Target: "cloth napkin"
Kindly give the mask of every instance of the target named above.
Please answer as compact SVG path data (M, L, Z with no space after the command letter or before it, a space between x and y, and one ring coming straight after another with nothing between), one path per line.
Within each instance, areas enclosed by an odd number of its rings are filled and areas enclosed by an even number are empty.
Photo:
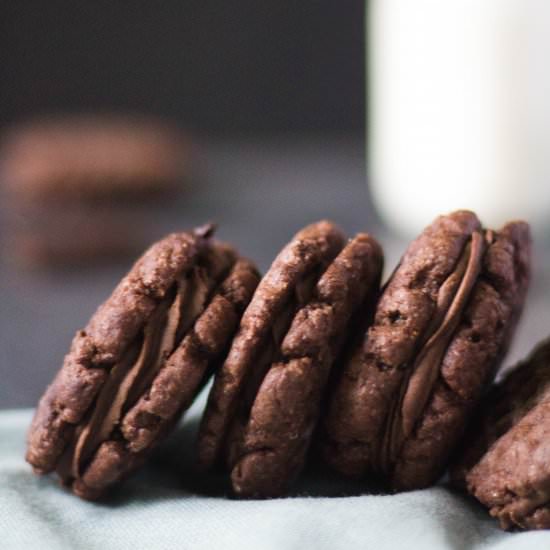
M382 549L535 549L550 548L550 531L508 533L501 531L483 508L474 501L443 486L395 495L367 494L359 495L356 484L341 485L319 473L306 476L292 497L283 499L237 501L225 496L224 477L203 477L193 472L191 455L198 410L180 428L153 457L149 466L126 482L102 503L85 502L73 496L59 486L54 477L35 477L24 460L25 436L32 414L30 410L0 411L0 548L4 550L27 549L184 549L270 550L275 549L323 550Z

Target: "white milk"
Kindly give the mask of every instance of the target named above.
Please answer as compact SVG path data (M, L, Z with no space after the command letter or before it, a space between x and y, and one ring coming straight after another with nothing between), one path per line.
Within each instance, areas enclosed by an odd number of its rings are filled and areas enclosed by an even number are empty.
M374 200L383 218L394 228L405 234L415 234L436 215L458 208L476 209L485 224L496 226L509 219L526 218L539 233L550 225L550 0L371 0L367 30L369 69L369 180Z

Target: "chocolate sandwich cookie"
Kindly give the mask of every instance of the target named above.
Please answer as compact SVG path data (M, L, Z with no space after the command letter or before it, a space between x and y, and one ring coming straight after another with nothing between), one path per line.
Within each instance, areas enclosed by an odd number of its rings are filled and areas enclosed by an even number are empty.
M354 328L349 324L352 315L372 303L378 289L382 264L382 252L376 241L366 234L360 234L346 244L343 234L331 223L324 221L306 227L282 250L260 283L245 313L224 365L217 373L202 422L199 437L199 460L204 468L223 462L230 468L233 492L238 496L253 497L271 497L283 495L303 466L313 431L318 419L322 399L330 370L344 340Z
M239 259L232 247L211 240L212 226L207 226L190 233L172 234L152 246L134 265L109 298L96 312L84 330L77 333L62 367L40 402L28 435L27 460L40 475L56 470L63 482L81 497L94 499L144 461L151 450L176 422L221 359L259 280L256 268L248 261Z
M474 213L458 211L438 218L410 245L385 287L377 306L374 322L352 356L335 388L324 425L324 458L338 471L349 476L360 477L368 473L382 474L393 490L409 490L429 486L440 476L472 410L495 371L509 343L526 295L530 270L530 238L528 226L521 222L508 223L499 231L484 230Z
M473 420L463 440L460 451L451 469L452 478L456 485L466 486L469 492L488 508L491 515L499 520L502 528L550 529L550 340L546 340L537 347L530 356L491 389Z
M27 268L86 264L132 256L144 248L155 231L151 221L159 217L150 215L156 209L167 210L176 196L183 180L189 176L190 148L189 139L175 128L157 120L144 117L74 115L33 120L13 127L2 133L0 147L0 198L5 206L5 226L0 245L9 250L9 257Z

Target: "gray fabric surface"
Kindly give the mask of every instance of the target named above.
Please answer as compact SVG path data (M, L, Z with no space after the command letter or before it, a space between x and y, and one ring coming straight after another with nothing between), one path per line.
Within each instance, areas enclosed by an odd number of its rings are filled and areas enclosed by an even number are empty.
M25 432L31 417L31 410L0 412L0 548L7 550L36 548L45 549L190 549L194 550L223 548L243 550L278 549L400 549L538 549L550 547L550 532L503 533L484 510L474 502L444 487L395 495L330 496L307 496L313 494L338 494L352 489L313 475L303 481L298 490L299 496L267 501L238 501L229 499L222 494L223 478L202 479L191 472L190 457L191 429L184 427L160 450L146 469L123 485L112 497L102 504L84 502L60 488L52 477L37 478L23 460Z

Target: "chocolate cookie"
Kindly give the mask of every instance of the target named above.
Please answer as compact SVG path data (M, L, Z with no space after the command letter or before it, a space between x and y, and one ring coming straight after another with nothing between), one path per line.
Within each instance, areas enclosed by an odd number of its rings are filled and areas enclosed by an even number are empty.
M508 345L523 304L529 280L530 240L528 226L521 222L510 223L498 232L483 230L477 217L471 212L459 211L438 218L411 244L385 287L376 310L375 320L345 368L333 394L325 424L324 455L328 463L343 474L360 477L370 472L383 474L393 490L408 490L425 487L435 482L445 468L450 453L463 432L466 421L486 385L491 379Z
M321 402L329 373L343 341L352 330L350 319L353 314L373 301L373 294L377 294L382 264L382 252L376 241L367 235L359 234L345 246L343 234L330 222L319 222L300 231L278 256L259 285L241 321L240 327L224 365L217 373L201 426L199 437L199 460L205 468L224 461L230 469L233 491L239 496L270 497L283 495L302 467L319 414Z
M153 245L135 264L110 297L96 312L85 329L77 333L62 368L40 402L29 432L27 458L37 473L43 474L56 470L65 484L83 498L97 498L107 488L144 461L151 449L170 429L199 390L204 380L222 357L259 280L256 268L248 261L238 260L232 247L211 241L212 228L208 226L189 233L173 234Z
M528 358L507 375L499 384L495 385L484 399L481 408L474 418L461 445L461 451L451 470L453 480L457 485L466 486L467 490L488 508L491 515L499 519L501 528L546 529L550 527L550 339L539 345Z

